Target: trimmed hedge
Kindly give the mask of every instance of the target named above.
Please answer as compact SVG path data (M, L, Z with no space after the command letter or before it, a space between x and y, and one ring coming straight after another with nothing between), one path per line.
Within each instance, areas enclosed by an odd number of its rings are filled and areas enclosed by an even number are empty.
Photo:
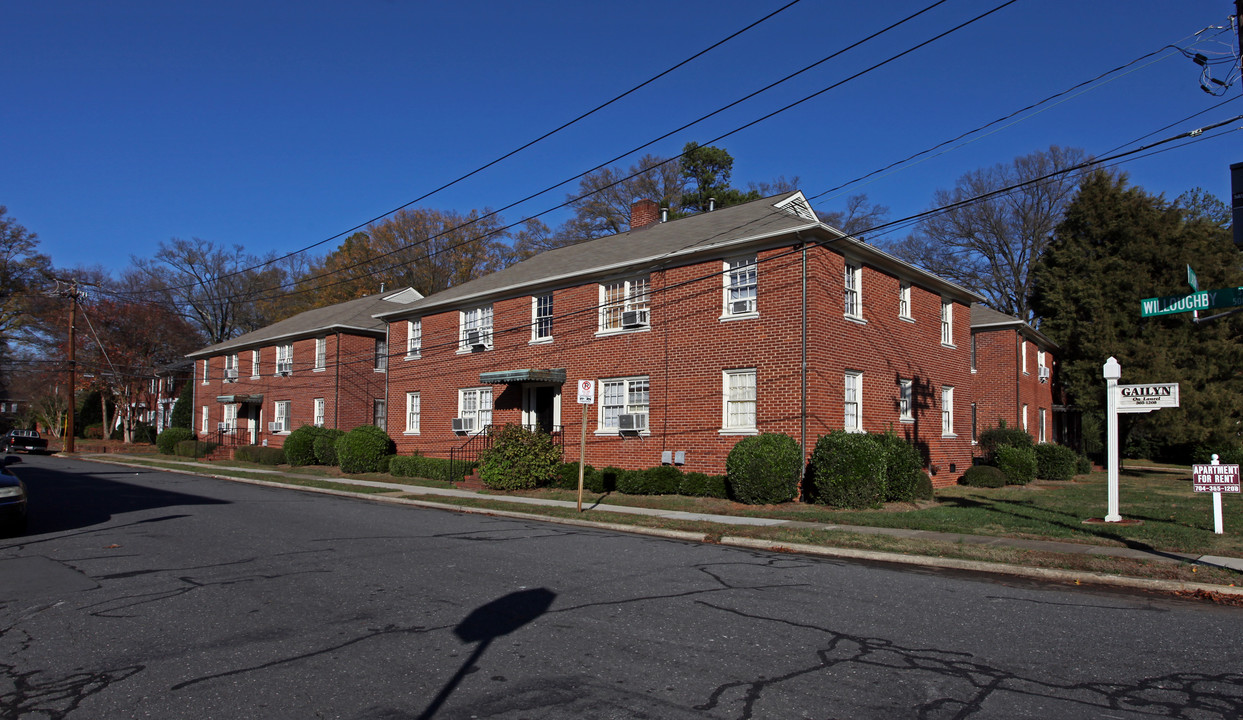
M321 428L317 426L304 424L291 432L285 439L283 445L286 461L291 466L299 466L315 464L317 461L314 449L314 442L321 432Z
M330 429L324 428L316 435L313 444L313 448L317 464L331 467L339 465L336 445L340 438L344 436L345 432L336 428Z
M564 462L558 466L553 482L553 486L560 489L577 490L579 466L579 462ZM583 476L584 490L590 490L593 484L599 485L598 472L591 464L585 464L583 468Z
M759 435L744 438L735 444L728 454L726 462L726 475L731 497L735 500L747 504L776 504L788 502L798 495L798 485L803 469L802 454L797 442L789 436L781 433L764 433Z
M987 488L999 488L1006 485L1006 476L999 468L989 465L975 465L968 469L959 480L959 485Z
M201 458L213 451L216 447L216 443L194 440L184 440L176 443L174 450L175 455L181 457Z
M479 454L479 477L488 488L502 490L530 489L550 484L556 476L561 463L562 453L549 434L530 430L518 424L508 424L495 434L492 446Z
M987 464L997 465L996 452L997 448L1004 446L1021 447L1033 447L1033 441L1031 435L1022 429L1008 428L1003 420L999 427L988 429L981 433L978 440L979 449L983 454Z
M449 459L425 457L420 455L406 456L392 456L388 471L392 476L441 480L447 480L449 472L450 464ZM466 473L473 469L474 465L466 466L458 462L457 477L449 481L460 481Z
M1039 443L1035 447L1037 466L1036 476L1042 480L1053 481L1069 481L1077 474L1079 455L1072 449L1062 445L1046 443Z
M875 436L884 452L885 468L885 502L900 501L909 502L918 499L930 499L934 496L931 479L923 469L923 460L918 449L906 440L891 432L883 434Z
M695 497L708 497L724 499L728 497L728 488L726 475L709 475L698 472L689 472L682 475L678 491L680 495Z
M814 502L845 508L863 508L880 506L886 496L885 477L885 453L879 441L872 435L839 430L819 438L813 451L811 463Z
M286 462L286 454L283 448L279 448L249 445L236 448L234 452L234 459L266 465L277 466Z
M335 444L341 472L350 473L379 472L384 458L388 455L393 454L394 444L385 431L373 425L364 425L353 429L339 438Z
M172 455L175 453L175 449L178 443L188 440L192 440L196 437L194 431L189 429L176 427L170 427L161 432L158 436L156 442L157 449L161 454Z
M1003 472L1009 484L1024 485L1028 484L1036 478L1037 458L1035 449L1032 445L1026 447L1002 445L996 448L997 467Z
M683 473L679 468L672 466L657 466L643 470L626 471L617 478L617 490L622 493L640 495L662 495L677 494L679 489Z

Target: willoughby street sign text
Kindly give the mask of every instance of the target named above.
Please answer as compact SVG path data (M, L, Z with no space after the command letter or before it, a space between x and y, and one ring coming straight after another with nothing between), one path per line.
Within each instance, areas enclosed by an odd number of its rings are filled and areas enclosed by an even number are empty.
M1150 298L1141 299L1141 316L1146 317L1236 306L1243 305L1243 287L1192 292L1191 294Z

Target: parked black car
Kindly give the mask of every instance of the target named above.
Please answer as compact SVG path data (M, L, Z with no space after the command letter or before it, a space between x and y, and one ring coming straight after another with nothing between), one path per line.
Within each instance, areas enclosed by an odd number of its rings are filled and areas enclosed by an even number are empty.
M28 453L43 453L47 451L48 443L36 430L22 430L14 429L5 434L2 441L4 451L9 452L24 451Z
M25 485L8 467L13 464L22 463L21 458L15 455L6 455L0 466L0 534L21 534L25 532L27 520L27 494Z

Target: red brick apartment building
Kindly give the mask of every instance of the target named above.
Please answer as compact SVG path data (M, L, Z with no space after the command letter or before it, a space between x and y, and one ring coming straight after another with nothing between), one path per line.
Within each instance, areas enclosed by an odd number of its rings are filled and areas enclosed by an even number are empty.
M205 348L187 356L194 361L195 431L224 444L259 444L279 447L292 429L310 424L346 430L365 424L383 425L386 419L386 323L373 315L390 311L422 298L417 291L407 288L304 312L269 326Z
M974 382L972 406L972 439L976 438L979 432L1005 424L1009 428L1020 428L1028 432L1036 442L1065 442L1067 427L1066 407L1059 402L1054 381L1054 355L1058 346L1026 322L976 303L972 308L972 371Z
M630 232L553 250L479 279L376 314L389 324L388 429L400 452L445 457L489 426L519 423L563 432L566 460L578 460L581 425L586 422L587 462L597 467L643 468L671 462L689 471L722 473L728 452L741 437L764 432L785 432L811 450L819 436L840 429L898 433L920 447L935 485L951 485L972 462L972 393L983 384L971 365L973 292L918 269L820 222L801 193L795 192L668 222L658 222L655 203L637 202ZM281 396L309 405L310 390L284 390L279 383L299 384L310 370L299 365L292 378L264 377L265 407ZM252 391L209 381L202 407L222 409L229 395ZM595 405L577 404L576 380L596 380ZM309 362L313 332L306 333L294 355ZM1014 409L998 404L979 407L1014 417ZM1035 420L1043 401L1024 395ZM273 343L239 338L248 347ZM219 345L198 355L219 355Z

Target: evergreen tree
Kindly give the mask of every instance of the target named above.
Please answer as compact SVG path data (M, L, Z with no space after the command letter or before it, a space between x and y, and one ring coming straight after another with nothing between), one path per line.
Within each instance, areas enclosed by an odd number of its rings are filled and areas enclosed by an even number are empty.
M1190 293L1185 267L1192 265L1203 289L1243 286L1239 251L1233 246L1229 232L1209 218L1189 213L1181 206L1127 186L1126 178L1099 171L1086 178L1036 268L1032 305L1041 320L1040 330L1060 345L1060 376L1072 403L1086 412L1103 412L1105 404L1102 364L1112 355L1122 365L1122 384L1179 382L1181 408L1125 416L1121 428L1141 452L1186 460L1185 452L1197 446L1235 443L1243 413L1243 344L1243 314L1195 323L1190 313L1141 318L1141 299Z
M174 405L170 419L171 427L193 429L193 406L194 383L192 379L186 381L177 400Z

